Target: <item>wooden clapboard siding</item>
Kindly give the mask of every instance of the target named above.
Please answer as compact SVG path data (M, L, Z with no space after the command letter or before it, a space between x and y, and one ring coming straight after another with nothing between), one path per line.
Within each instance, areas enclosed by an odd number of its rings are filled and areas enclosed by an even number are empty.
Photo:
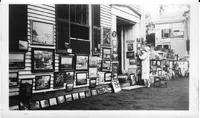
M100 12L101 18L101 27L107 27L111 28L111 9L109 5L108 5L102 4L104 5L100 5L101 14Z

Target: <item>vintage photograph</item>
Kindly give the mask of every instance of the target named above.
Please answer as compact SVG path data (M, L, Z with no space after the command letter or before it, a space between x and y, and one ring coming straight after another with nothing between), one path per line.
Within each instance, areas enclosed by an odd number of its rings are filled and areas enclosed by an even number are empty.
M65 83L69 84L74 83L74 71L67 71L65 72L64 83Z
M64 103L65 101L65 100L64 96L58 96L57 98L58 104Z
M33 21L35 20L31 21L32 22L31 33L31 42L32 44L43 45L54 45L54 25L52 24L42 22L38 21Z
M73 68L73 56L60 56L60 70L72 70Z
M39 76L35 76L35 90L49 89L50 87L50 82L51 76L49 75L43 75Z
M78 72L80 73L76 73L76 85L83 85L87 84L87 72Z
M38 101L33 101L29 103L30 105L30 109L33 110L40 109L40 102Z
M88 61L88 56L84 55L77 55L76 58L76 70L88 70L88 63L89 59Z
M102 70L103 72L108 71L112 70L111 69L111 61L109 60L102 60Z
M109 45L110 47L111 41L111 29L109 28L104 27L102 28L103 30L103 45Z
M23 53L9 53L9 69L21 69L25 68L25 54Z
M19 81L18 78L18 72L9 72L9 87L18 86L19 82L17 81Z
M64 84L65 72L61 72L63 71L59 72L54 72L54 88L59 88L64 87Z
M89 78L97 78L98 68L89 68Z
M89 67L98 67L98 57L96 56L89 56Z
M28 50L28 41L19 40L19 50L26 51Z
M103 52L102 57L104 59L111 59L111 49L109 48L102 48L102 54Z
M112 80L112 73L110 72L106 72L104 76L104 77L105 80L103 81L107 82Z
M55 67L54 63L55 59L54 58L54 50L48 49L32 49L32 71L35 72L49 72L54 71L54 65Z

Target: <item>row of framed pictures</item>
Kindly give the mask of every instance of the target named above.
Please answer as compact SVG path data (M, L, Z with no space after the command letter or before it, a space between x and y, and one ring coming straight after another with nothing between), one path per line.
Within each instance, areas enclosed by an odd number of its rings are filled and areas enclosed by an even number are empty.
M157 68L161 68L162 64L162 60L150 60L150 65L152 66L156 66Z
M41 100L31 101L26 103L24 102L20 102L19 105L12 106L11 105L10 110L37 110L48 107L53 106L64 103L68 103L72 101L85 98L89 97L103 94L107 93L111 93L112 91L113 90L109 87L101 87L103 88L99 88L88 90L83 92L68 94L56 97L57 98L53 98Z

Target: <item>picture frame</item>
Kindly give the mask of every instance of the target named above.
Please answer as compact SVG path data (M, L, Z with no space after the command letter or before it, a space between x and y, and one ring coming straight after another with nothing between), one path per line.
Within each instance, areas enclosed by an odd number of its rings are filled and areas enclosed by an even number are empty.
M158 70L158 76L161 76L162 74L162 70Z
M65 98L66 102L69 102L73 100L71 99L73 99L71 94L67 94L66 96L65 94Z
M98 95L97 90L96 89L92 89L91 92L92 96L94 96Z
M18 75L19 77L19 72L18 71L16 72L9 72L9 87L14 87L19 85L19 80Z
M25 67L25 53L11 52L9 54L9 69L24 69Z
M118 79L118 74L116 73L111 74L113 75L112 79L113 77L113 80Z
M102 88L98 88L97 91L98 94L100 95L104 94L104 89Z
M20 82L19 95L22 97L28 97L32 95L33 87L33 79L21 79Z
M92 39L92 43L93 41L92 46L92 54L98 56L100 55L101 51L101 28L93 28L93 32L92 36L93 34Z
M152 69L152 73L154 76L157 72L157 67L153 67Z
M64 87L64 84L65 72L61 71L59 72L54 72L54 90L56 88L60 88Z
M112 66L112 72L117 73L118 71L119 64L117 63L113 63Z
M127 59L128 58L134 58L135 56L134 55L134 51L130 52L126 52Z
M89 68L89 78L97 78L98 68Z
M138 50L142 47L140 43L137 43L137 48Z
M95 88L96 86L96 78L92 78L94 79L90 79L89 89L90 88Z
M28 103L24 102L20 102L19 104L20 108L20 110L29 110L29 106Z
M87 91L85 91L85 96L87 97L91 97L91 91L89 90Z
M102 58L105 59L111 59L111 48L102 48Z
M117 40L112 40L112 45L113 47L117 47L118 45L117 44Z
M86 85L87 83L87 72L77 72L76 75L76 85Z
M158 60L157 63L157 67L160 68L161 68L161 61Z
M98 68L98 71L101 71L102 59L101 57L98 57L97 62L98 67L97 65Z
M64 96L58 96L57 99L57 103L60 104L65 103L65 99Z
M103 39L102 37L103 41L102 40L103 44L104 45L110 46L111 44L111 28L106 27L102 27L102 33Z
M136 59L134 59L130 58L129 61L129 65L137 65L137 63Z
M14 110L19 110L19 105L15 105L10 107L9 106L9 110L13 111Z
M49 89L50 88L50 84L51 76L49 75L39 75L35 76L35 89L36 91L39 90Z
M66 84L66 92L68 92L73 91L74 85L74 83L70 83L72 84Z
M50 106L49 100L47 99L43 100L40 101L41 108L45 108Z
M98 57L96 56L89 56L89 67L98 67Z
M85 97L85 92L81 92L79 93L80 99L86 98Z
M115 93L120 92L122 90L120 84L119 85L119 80L117 79L112 81L112 85L114 92Z
M74 68L73 56L69 55L71 56L67 55L69 56L64 55L60 55L59 66L60 71L63 70L73 70Z
M112 61L118 61L118 54L112 54Z
M31 20L31 44L34 45L41 45L50 46L54 46L54 25L50 23L43 22L34 20Z
M157 61L156 60L152 60L152 66L157 66Z
M111 61L109 60L102 60L102 70L103 72L107 72L111 71Z
M113 47L113 54L117 54L117 47Z
M135 73L133 73L129 75L131 80L131 85L135 85L136 83L136 77Z
M112 73L111 72L107 72L104 74L104 78L105 80L103 81L107 82L112 81Z
M127 45L128 51L133 51L133 43L128 43Z
M19 50L22 51L28 51L28 41L20 40L19 41Z
M56 98L50 98L49 101L50 106L54 106L57 105L57 101Z
M40 109L41 108L40 103L39 101L33 101L29 103L31 111L32 110Z
M79 98L79 94L78 93L74 93L72 94L73 100L78 100Z
M74 83L74 71L65 71L64 83L70 84Z
M103 83L105 79L104 80L105 75L104 77L105 72L98 72L98 81L99 83Z
M32 71L33 73L42 72L53 72L55 67L55 53L53 49L44 49L36 48L32 48Z
M88 65L89 59L88 55L76 55L76 70L78 71L79 70L83 71L84 70L88 70L89 64Z

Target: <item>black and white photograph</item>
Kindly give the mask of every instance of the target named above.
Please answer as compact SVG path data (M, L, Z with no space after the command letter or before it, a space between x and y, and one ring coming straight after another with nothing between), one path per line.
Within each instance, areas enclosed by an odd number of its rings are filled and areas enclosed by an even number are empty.
M28 97L32 96L33 90L33 79L29 78L31 79L22 79L20 80L19 95L22 97Z
M51 76L49 75L43 75L39 76L35 76L35 90L49 89L50 88L50 84Z
M49 100L47 99L43 100L41 100L40 103L42 108L49 107L50 105Z
M89 90L87 91L85 91L85 96L87 97L91 97L91 91Z
M65 83L69 84L74 83L74 71L67 71L65 72L64 83Z
M102 48L102 54L103 52L102 57L104 59L111 59L111 49L109 48Z
M89 67L98 67L98 57L96 56L90 56L89 59Z
M106 45L110 46L111 44L111 29L106 27L104 27L102 28L103 36L103 45Z
M50 106L52 106L57 105L57 101L56 98L50 98L49 100Z
M61 71L62 72L54 72L54 88L59 88L64 87L64 84L65 72Z
M133 51L133 43L129 43L128 45L127 43L128 51Z
M98 68L89 68L89 78L97 78L98 70Z
M74 83L70 83L69 85L67 82L66 87L66 92L73 91Z
M32 20L31 23L32 21L31 34L31 42L32 44L43 45L54 45L54 25L52 24L42 22L38 21L36 21Z
M76 58L76 70L88 70L88 56L84 55L77 55Z
M106 72L98 72L98 81L99 83L103 83L104 81L104 73Z
M21 69L25 68L25 54L23 53L9 53L9 69Z
M88 76L87 74L89 73L85 72L77 72L76 75L76 85L83 85L87 84L87 80Z
M19 82L18 76L18 72L9 72L9 87L11 87L18 86Z
M65 94L65 98L66 102L69 102L73 100L72 95L70 94L66 95Z
M58 96L57 98L58 104L64 103L65 101L65 100L64 96Z
M107 72L104 74L104 78L105 80L103 81L107 82L112 80L112 73L111 72Z
M74 69L73 65L74 67L73 62L73 56L60 56L60 70L72 70Z
M102 60L102 71L104 72L112 70L111 69L111 61L109 60Z
M96 78L92 78L94 79L90 79L89 82L90 82L89 85L90 88L95 88L96 86Z

